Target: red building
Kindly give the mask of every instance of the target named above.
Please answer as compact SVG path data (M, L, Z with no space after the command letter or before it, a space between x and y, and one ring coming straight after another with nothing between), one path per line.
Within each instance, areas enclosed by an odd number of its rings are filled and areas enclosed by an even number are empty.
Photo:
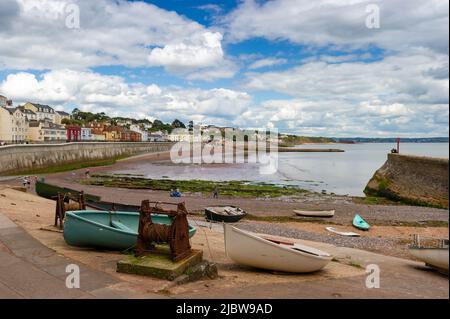
M77 142L81 141L81 127L77 126L66 126L67 140L67 142Z

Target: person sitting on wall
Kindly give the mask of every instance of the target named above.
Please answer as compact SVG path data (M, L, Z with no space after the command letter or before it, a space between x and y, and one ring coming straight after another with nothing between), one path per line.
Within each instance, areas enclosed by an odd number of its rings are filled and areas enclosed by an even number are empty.
M397 149L393 148L391 151L392 154L394 154L398 153Z

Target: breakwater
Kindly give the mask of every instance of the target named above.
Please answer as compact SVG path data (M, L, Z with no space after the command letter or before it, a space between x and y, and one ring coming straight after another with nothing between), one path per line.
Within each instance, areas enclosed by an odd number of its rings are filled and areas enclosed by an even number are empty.
M364 192L368 195L380 196L412 204L440 207L449 209L449 159L413 156L398 154L388 154L387 160L383 166L377 170L372 178L367 185Z
M0 147L0 175L5 175L25 171L65 165L70 164L114 159L142 154L169 151L173 143L152 143L148 142L134 143L106 143L83 142L79 143L52 144L44 145L15 145Z

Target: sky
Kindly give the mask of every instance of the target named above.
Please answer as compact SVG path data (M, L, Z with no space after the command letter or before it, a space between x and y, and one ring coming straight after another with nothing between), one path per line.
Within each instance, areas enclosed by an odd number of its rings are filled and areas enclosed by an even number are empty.
M246 128L276 128L281 132L311 136L350 137L418 137L449 136L449 4L447 0L228 0L154 0L142 1L106 0L0 0L0 94L12 99L16 106L28 101L46 104L69 112L76 107L86 111L107 113L113 116L158 119L169 122L177 118L183 121Z

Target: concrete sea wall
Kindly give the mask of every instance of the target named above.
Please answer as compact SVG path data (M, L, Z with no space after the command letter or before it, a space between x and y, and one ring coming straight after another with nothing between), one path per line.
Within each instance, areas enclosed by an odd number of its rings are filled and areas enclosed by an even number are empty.
M9 173L15 173L32 169L45 168L75 163L105 160L128 156L150 153L169 151L173 143L149 143L145 142L139 143L104 143L84 142L82 143L50 144L46 145L15 145L0 147L0 175L5 175Z
M413 204L439 207L448 209L449 205L449 160L445 159L413 156L398 154L388 154L388 158L384 165L377 171L367 185L365 191L366 195L371 195L380 196Z

